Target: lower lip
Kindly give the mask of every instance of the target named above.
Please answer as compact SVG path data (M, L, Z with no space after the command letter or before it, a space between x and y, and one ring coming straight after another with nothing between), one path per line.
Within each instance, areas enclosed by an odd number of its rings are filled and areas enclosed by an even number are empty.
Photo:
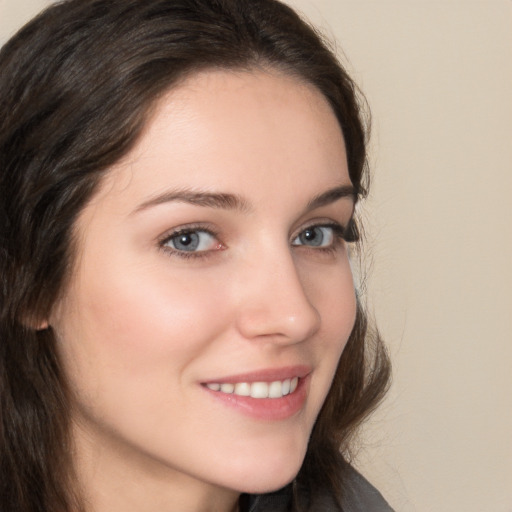
M287 419L293 416L303 408L307 397L307 385L309 380L309 376L304 378L300 378L296 390L291 394L278 398L262 398L258 399L247 396L240 396L233 393L231 394L211 390L205 386L203 388L215 399L238 411L243 414L256 419L277 421Z

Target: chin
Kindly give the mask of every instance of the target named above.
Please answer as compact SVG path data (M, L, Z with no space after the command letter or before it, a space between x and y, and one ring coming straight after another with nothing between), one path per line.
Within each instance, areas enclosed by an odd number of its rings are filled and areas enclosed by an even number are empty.
M271 480L269 479L264 479L260 481L252 483L254 485L247 486L240 492L251 494L264 494L273 492L278 490L284 487L294 480L299 470L287 475L281 475L277 478Z
M232 472L235 478L232 484L234 489L242 493L257 494L262 494L272 492L282 488L291 482L296 476L302 466L305 454L304 450L297 450L297 452L283 454L278 460L274 457L267 459L260 457L258 459L245 463L243 468Z
M300 468L300 466L296 471L283 473L279 475L273 476L270 479L267 475L260 478L253 478L249 481L244 482L242 487L237 489L238 492L252 494L264 494L276 491L284 487L294 480ZM238 485L240 485L241 481L237 481Z

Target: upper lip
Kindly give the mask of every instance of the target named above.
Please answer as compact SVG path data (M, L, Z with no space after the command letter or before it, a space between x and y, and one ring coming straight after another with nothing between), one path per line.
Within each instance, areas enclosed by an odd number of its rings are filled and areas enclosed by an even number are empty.
M304 365L296 365L277 368L270 368L253 371L241 374L236 374L212 379L202 382L203 384L218 383L238 383L267 382L280 381L296 377L303 378L307 376L312 371L311 367Z

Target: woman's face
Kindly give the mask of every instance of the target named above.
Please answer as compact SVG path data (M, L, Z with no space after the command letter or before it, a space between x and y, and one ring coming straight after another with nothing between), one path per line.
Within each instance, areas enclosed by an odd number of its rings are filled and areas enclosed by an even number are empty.
M96 487L128 477L134 489L146 482L162 482L170 490L177 481L183 490L191 485L261 493L281 487L293 478L302 464L312 427L330 387L337 364L353 325L357 306L343 231L354 211L342 132L327 102L315 88L276 72L208 71L194 76L162 98L135 149L111 170L79 218L76 229L78 251L72 278L48 321L57 334L58 347L74 396L73 420L79 470Z

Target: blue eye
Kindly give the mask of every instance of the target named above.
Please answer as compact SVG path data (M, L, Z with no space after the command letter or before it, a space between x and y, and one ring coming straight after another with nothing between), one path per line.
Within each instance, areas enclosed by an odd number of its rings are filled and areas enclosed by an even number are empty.
M181 231L169 237L162 243L162 247L167 247L173 250L181 252L200 252L215 249L218 243L214 235L208 231L196 229L198 230L187 230Z
M292 245L300 246L319 247L328 247L333 245L335 234L335 228L330 226L313 226L303 230L292 242Z

